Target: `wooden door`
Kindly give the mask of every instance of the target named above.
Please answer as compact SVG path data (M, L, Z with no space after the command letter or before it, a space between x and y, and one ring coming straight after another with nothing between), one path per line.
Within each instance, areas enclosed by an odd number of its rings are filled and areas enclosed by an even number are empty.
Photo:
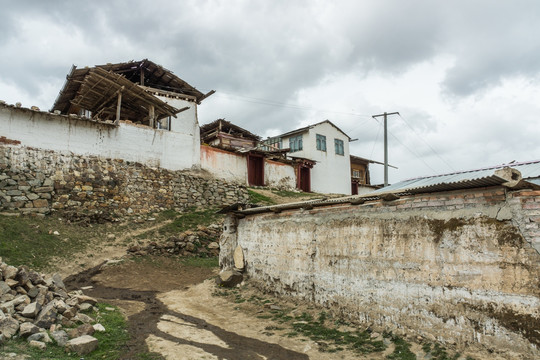
M311 183L310 178L310 168L304 166L300 166L299 171L299 178L298 185L299 189L305 192L310 192L311 190L311 186L310 188Z
M261 156L249 154L247 160L248 158L248 182L250 186L264 186L264 158Z

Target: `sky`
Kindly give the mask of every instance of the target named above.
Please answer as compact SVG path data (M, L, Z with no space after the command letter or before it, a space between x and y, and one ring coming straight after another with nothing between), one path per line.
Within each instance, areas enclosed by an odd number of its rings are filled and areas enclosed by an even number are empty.
M461 0L447 1L425 0L324 0L138 1L65 0L47 1L0 1L0 100L50 110L72 65L80 67L147 59L163 66L204 93L217 90L198 107L199 123L205 124L221 117L265 138L328 119L355 140L350 143L350 154L378 161L384 160L382 118L373 119L372 115L395 111L401 114L388 117L389 163L399 168L389 171L390 184L405 179L479 168L506 163L540 160L540 2L536 0ZM383 166L371 164L372 183L383 183Z

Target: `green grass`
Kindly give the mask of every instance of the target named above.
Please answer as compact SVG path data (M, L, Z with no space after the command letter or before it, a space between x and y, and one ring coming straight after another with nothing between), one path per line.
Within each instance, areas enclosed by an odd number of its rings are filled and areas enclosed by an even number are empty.
M395 348L392 354L389 355L385 358L392 360L416 360L416 355L410 351L410 344L405 341L405 340L398 336L391 335L391 341L395 344Z
M261 194L257 192L250 189L248 189L249 199L250 203L256 204L271 205L275 204L275 202L269 197Z
M107 225L103 224L96 225L91 228L66 223L55 217L38 217L24 216L16 217L0 215L0 252L4 262L14 266L26 265L35 270L46 270L50 265L50 260L56 256L66 258L85 249L88 245L88 237L106 237ZM54 235L53 231L58 231L59 235Z
M433 360L457 360L461 355L460 353L456 353L452 356L450 356L444 347L437 343L433 344L429 343L424 343L422 347L423 351L427 354L431 355Z
M321 196L321 194L313 193L308 193L299 191L279 190L272 190L272 193L278 196L283 197L317 197Z
M175 216L170 215L170 218L174 219L171 223L161 227L158 231L160 235L175 234L188 230L196 230L198 225L207 226L220 221L224 215L216 213L215 209L204 210L192 211L184 213L179 213Z
M184 265L193 267L206 268L214 268L219 267L219 259L216 257L188 257L180 260L180 262Z
M102 359L106 359L110 360L119 359L129 338L126 320L117 308L107 304L101 303L97 303L98 312L93 312L89 314L105 327L106 331L102 333L97 332L92 335L97 338L99 343L98 348L93 352L84 356L84 360ZM82 359L78 354L65 352L64 348L52 343L48 344L46 350L41 350L34 348L28 346L26 340L20 339L8 340L3 346L2 353L8 353L12 352L21 355L27 355L29 359L35 360L46 359L64 360L71 359ZM107 311L104 307L114 307L115 311Z

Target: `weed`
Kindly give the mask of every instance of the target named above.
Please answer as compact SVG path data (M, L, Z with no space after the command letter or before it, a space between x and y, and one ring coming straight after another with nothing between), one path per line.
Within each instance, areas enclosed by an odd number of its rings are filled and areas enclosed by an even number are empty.
M248 189L249 199L250 203L257 204L264 203L262 204L271 205L276 203L269 197L268 197L250 189Z
M223 218L223 214L219 214L213 209L205 209L207 210L193 211L179 214L171 223L161 227L158 231L160 235L173 235L187 230L191 230L196 229L198 225L206 226L215 223L219 220Z
M395 346L393 353L387 356L387 359L398 360L416 360L416 355L410 351L410 344L405 341L405 340L398 336L391 336L391 340Z

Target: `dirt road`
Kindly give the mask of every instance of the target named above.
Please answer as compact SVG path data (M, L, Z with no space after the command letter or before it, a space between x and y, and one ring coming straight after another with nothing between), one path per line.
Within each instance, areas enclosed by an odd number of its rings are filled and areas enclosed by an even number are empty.
M213 295L216 289L213 281L208 279L216 273L217 269L201 268L181 265L178 261L163 257L139 261L130 260L108 266L98 266L64 279L68 287L75 288L90 286L94 287L84 293L120 307L128 317L129 329L132 338L124 355L123 359L132 359L136 354L150 352L153 359L281 359L285 360L324 359L355 359L359 356L345 351L333 354L319 352L317 344L309 340L289 337L264 331L268 326L268 322L257 318L255 313L244 313L232 302L222 297Z

